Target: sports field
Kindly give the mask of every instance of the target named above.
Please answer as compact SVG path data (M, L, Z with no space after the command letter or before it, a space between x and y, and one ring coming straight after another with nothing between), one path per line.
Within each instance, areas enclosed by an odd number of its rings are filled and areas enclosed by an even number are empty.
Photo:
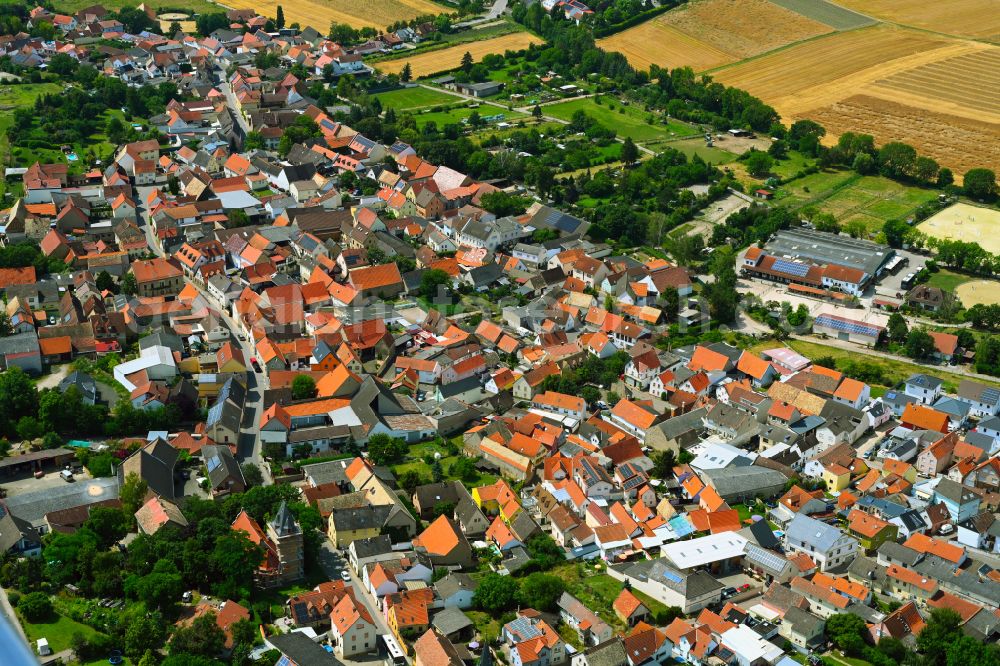
M381 30L398 21L414 19L420 16L435 15L446 12L446 8L428 0L297 0L290 2L279 0L225 0L225 5L235 9L253 9L264 16L275 17L278 5L282 6L286 24L298 23L303 27L310 26L326 35L332 22L348 24L356 28L371 27Z
M574 113L581 110L605 127L615 130L620 138L629 137L636 141L652 141L696 135L698 130L693 126L672 121L669 125L665 125L656 120L649 122L650 114L634 106L623 106L613 98L604 97L599 105L593 98L577 99L543 106L542 110L544 115L568 121L572 119Z
M400 73L407 62L411 65L413 77L422 77L458 68L465 53L469 52L476 63L489 54L503 54L506 50L518 51L526 49L529 45L542 43L541 39L527 32L517 32L485 40L460 44L452 47L421 53L413 56L379 61L373 65L383 73Z
M384 109L392 108L398 111L419 109L462 102L463 98L435 90L422 87L410 87L377 94L376 97Z
M968 308L978 304L982 304L987 305L1000 303L1000 282L991 280L973 280L959 285L954 291L964 307Z
M992 209L983 208L963 203L956 203L936 214L918 226L918 230L931 237L942 239L960 240L977 243L984 249L993 254L1000 254L1000 211Z
M945 2L935 2L927 0L838 0L840 4L876 18L914 27L961 36L983 39L1000 43L1000 11L995 0L949 0ZM775 0L780 3L786 0Z

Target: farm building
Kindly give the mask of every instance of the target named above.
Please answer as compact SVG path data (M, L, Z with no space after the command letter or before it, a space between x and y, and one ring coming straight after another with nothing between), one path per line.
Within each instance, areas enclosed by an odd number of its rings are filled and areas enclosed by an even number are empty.
M824 334L837 339L853 342L873 347L878 341L885 329L881 326L836 315L828 314L820 314L813 322L813 334Z
M797 284L811 287L837 290L858 296L886 270L896 253L888 246L828 233L802 229L781 230L764 247L752 246L746 251L741 267L743 274L789 284Z

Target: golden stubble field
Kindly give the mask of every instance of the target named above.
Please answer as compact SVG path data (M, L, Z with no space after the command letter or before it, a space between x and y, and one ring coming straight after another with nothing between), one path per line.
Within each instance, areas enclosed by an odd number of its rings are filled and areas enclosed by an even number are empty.
M911 26L926 30L991 41L1000 43L1000 8L996 0L948 0L944 1L922 0L839 0L839 4L877 19Z
M1000 167L1000 47L892 26L881 25L818 38L713 72L716 81L746 89L775 107L786 121L810 117L828 129L827 142L833 142L844 131L872 133L878 142L902 141L960 173L975 166Z
M225 0L226 5L235 9L252 9L265 16L275 16L278 4L282 6L286 24L297 23L304 27L309 26L326 35L332 22L348 24L356 28L373 27L380 30L397 21L408 20L425 15L437 15L448 11L445 7L429 0L295 0L291 2L279 0Z
M599 41L598 45L603 49L622 52L634 67L645 70L652 64L670 68L687 65L699 72L750 57L799 41L831 32L830 27L778 6L766 0L697 0L644 23Z
M507 50L517 51L522 50L533 44L540 44L542 40L527 32L517 32L485 40L459 44L452 47L417 54L411 57L379 61L372 64L383 73L400 73L406 63L410 63L413 76L420 77L458 67L464 54L468 51L476 63L489 54L502 54Z

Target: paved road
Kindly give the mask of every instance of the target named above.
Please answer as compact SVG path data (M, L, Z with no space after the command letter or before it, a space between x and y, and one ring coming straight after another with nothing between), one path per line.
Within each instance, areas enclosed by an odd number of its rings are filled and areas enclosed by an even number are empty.
M485 16L485 19L490 20L498 18L506 9L508 4L508 0L495 0L490 9Z
M373 596L365 588L361 580L354 572L346 558L337 551L329 540L324 539L320 547L319 562L325 573L332 580L342 580L342 572L347 571L351 581L345 583L354 590L354 597L364 605L375 622L379 635L388 635L392 633L379 610L377 603ZM407 656L407 664L411 662Z
M270 469L263 461L261 444L258 427L262 410L263 392L268 386L266 373L254 371L252 366L247 374L247 396L245 406L243 427L238 445L237 454L242 460L251 462L261 468L265 483L272 483ZM219 315L230 332L231 340L239 345L247 363L257 354L249 340L240 339L241 329L225 309L223 304L218 302L199 284L190 280L186 281L193 285ZM137 212L139 220L143 227L150 249L159 256L165 256L155 240L152 223L144 202L154 187L142 186L136 188L138 201L140 207Z
M232 89L226 76L226 72L223 68L219 67L215 71L219 81L218 87L225 95L230 112L241 128L245 137L251 130L246 120L239 111L239 107Z

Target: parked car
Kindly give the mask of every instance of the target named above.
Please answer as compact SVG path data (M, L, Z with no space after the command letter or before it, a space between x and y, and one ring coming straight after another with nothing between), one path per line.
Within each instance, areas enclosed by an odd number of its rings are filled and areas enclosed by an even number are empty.
M349 582L350 582L351 578L350 573L346 570L342 570L341 572L341 576L344 581Z

